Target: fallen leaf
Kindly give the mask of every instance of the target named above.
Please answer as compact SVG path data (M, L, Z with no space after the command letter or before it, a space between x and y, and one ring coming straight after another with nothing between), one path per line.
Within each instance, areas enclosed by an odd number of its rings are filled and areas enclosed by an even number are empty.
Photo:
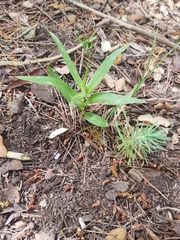
M12 103L9 103L8 106L9 110L13 113L17 114L18 113L22 113L23 109L22 102L24 95L25 94L14 94Z
M173 132L172 139L172 144L178 144L179 142L179 138L177 133Z
M128 174L135 180L139 182L141 182L143 180L141 176L135 171L136 170L132 168L132 169L129 170Z
M112 89L114 88L115 82L113 78L108 74L106 74L104 78L104 80L108 87Z
M23 3L23 7L28 8L32 8L34 4L32 3L34 2L27 0L29 1L24 1Z
M155 81L160 81L164 73L164 69L160 67L159 67L155 69L153 73L153 77Z
M139 51L141 53L146 53L146 50L138 44L134 42L132 42L130 46L135 49Z
M60 128L55 130L49 135L49 139L53 139L57 136L60 135L65 132L69 130L66 128Z
M114 190L108 190L110 191L106 192L106 195L105 195L108 200L115 200L115 199L117 196L117 192Z
M22 36L26 39L31 39L35 37L36 31L36 26L21 26L20 29L22 33Z
M123 76L122 78L121 78L113 83L115 83L115 90L118 92L124 90L125 84L125 80Z
M53 173L53 169L48 169L45 174L44 178L47 180L49 180L56 175Z
M12 228L19 229L17 228L21 228L27 226L27 223L23 221L17 221L19 222L15 222L13 226L12 224Z
M18 24L23 24L27 25L28 21L28 16L23 13L19 12L9 12L8 14L12 20L16 22Z
M123 227L119 227L119 228L114 229L109 232L109 234L104 238L107 240L125 240L126 236L126 231Z
M22 86L26 84L32 84L30 82L22 80L15 80L9 84L6 88L7 89L12 89Z
M138 121L142 121L148 123L153 124L157 126L162 125L160 126L168 127L172 124L166 119L160 116L154 117L153 116L149 114L144 114L146 115L141 115L138 117Z
M54 240L55 238L55 234L50 230L47 232L42 230L40 231L39 232L35 234L35 240L43 240L41 239L46 240Z
M127 191L129 187L129 183L124 181L118 181L113 184L113 188L115 191L122 192L126 192Z
M31 90L36 97L46 102L53 104L54 102L54 91L52 86L49 86L41 84L34 84L34 82L31 86Z
M172 105L168 104L170 103L164 102L166 103L159 103L153 107L157 110L161 110L164 109L168 111L174 110L176 108L176 104Z
M11 160L13 161L7 161L1 165L0 170L0 175L12 170L19 170L23 169L23 165L21 161L15 160Z
M19 203L20 201L20 195L19 190L21 189L17 186L13 186L12 184L9 184L7 188L6 193L5 191L3 197L8 201L11 203Z
M54 70L60 74L62 75L69 74L69 70L67 66L63 66L62 68L58 67L54 67Z

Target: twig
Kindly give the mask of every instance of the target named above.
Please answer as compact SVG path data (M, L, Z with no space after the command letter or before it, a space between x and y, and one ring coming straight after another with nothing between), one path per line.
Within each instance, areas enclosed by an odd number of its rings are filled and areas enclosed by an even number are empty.
M169 207L162 207L164 208L157 209L157 211L168 210L170 210L175 211L180 213L180 209L179 208Z
M152 187L154 189L167 201L168 201L168 204L170 202L166 196L162 193L153 185L141 174L138 170L134 169L137 173L138 174Z
M98 11L89 7L74 0L67 0L68 2L73 4L81 8L92 12L99 16L103 17L101 18L106 18L112 20L114 24L115 23L122 27L124 27L128 29L136 32L149 38L154 39L154 37L156 33L152 32L149 31L138 26L135 26L122 21L117 19L113 17ZM170 41L166 38L159 34L158 34L156 39L158 42L163 44L171 48L173 48L175 44L176 43L174 43ZM180 51L180 46L177 46L176 50L179 51Z
M160 240L148 227L146 230L146 234L149 235L152 240Z
M60 54L58 55L46 58L30 60L25 60L24 62L18 61L0 61L0 66L16 66L14 67L24 66L26 65L40 63L45 62L49 62L62 58L62 54ZM80 44L75 47L71 49L67 50L68 54L69 54L75 51L83 46L83 44ZM91 42L97 39L97 36L94 36L93 38L88 41Z

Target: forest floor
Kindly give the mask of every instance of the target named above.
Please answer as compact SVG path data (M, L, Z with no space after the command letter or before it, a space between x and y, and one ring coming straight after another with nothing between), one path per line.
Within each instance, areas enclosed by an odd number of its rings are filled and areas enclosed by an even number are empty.
M140 80L148 60L156 30L163 39L158 39L154 48L150 64L149 71L179 41L180 2L170 0L157 1L149 0L142 1L94 0L86 0L78 1L83 5L77 6L77 1L35 0L29 1L12 0L8 1L0 1L0 112L0 133L8 151L24 153L29 154L30 160L1 158L0 169L0 240L7 240L14 239L57 240L63 239L76 240L128 239L149 240L180 239L180 145L179 141L180 129L180 56L178 48L162 61L159 67L149 77L137 94L135 98L144 99L144 103L125 106L128 123L125 122L124 115L119 110L118 122L134 126L141 115L147 123L150 117L161 117L161 124L164 128L170 140L163 149L148 155L147 162L137 158L131 166L121 153L117 158L117 134L112 121L109 127L104 130L93 126L84 120L80 121L80 114L76 107L73 111L59 92L53 87L28 83L16 79L15 76L40 76L47 75L47 66L50 65L61 77L64 81L75 89L75 85L55 44L49 34L47 29L57 35L67 49L71 51L70 56L81 76L84 74L88 58L74 33L81 39L87 39L95 32L94 45L90 52L89 76L93 74L109 53L107 47L121 46L131 42L131 46L122 54L122 58L118 63L113 65L103 82L98 86L97 91L105 91L123 95L128 94ZM106 116L113 107L97 104L89 107L90 111ZM62 127L68 130L52 139L48 138L53 131ZM116 237L112 234L112 230L116 230ZM121 25L122 21L126 23L125 27ZM86 5L89 9L82 7Z

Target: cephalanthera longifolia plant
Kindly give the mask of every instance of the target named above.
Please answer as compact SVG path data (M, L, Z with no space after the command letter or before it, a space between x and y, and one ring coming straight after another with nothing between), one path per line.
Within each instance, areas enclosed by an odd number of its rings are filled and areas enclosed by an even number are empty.
M130 96L123 96L116 94L106 92L102 92L94 93L93 92L103 79L113 64L116 58L130 46L130 44L127 44L112 53L108 56L106 58L100 66L95 72L89 81L87 81L87 74L85 73L83 80L78 73L71 59L62 43L58 38L58 37L51 32L49 33L55 42L69 70L71 75L79 89L79 91L76 91L63 81L53 70L49 65L48 70L49 76L17 76L17 78L22 80L26 80L30 82L41 84L51 85L57 88L59 91L70 104L72 106L77 106L81 111L81 117L93 124L102 127L108 126L108 121L98 115L91 112L86 112L85 109L87 106L93 103L103 103L116 106L120 106L134 103L143 103L140 99L133 98Z

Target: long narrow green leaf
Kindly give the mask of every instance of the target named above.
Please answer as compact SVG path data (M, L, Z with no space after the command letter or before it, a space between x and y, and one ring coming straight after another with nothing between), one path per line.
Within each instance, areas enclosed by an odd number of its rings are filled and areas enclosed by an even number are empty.
M88 94L92 93L97 86L98 86L105 76L113 64L116 59L119 55L120 54L126 50L130 45L130 43L125 45L124 46L110 54L103 62L100 66L96 71L90 80L85 88L85 92Z
M108 122L103 118L98 115L95 114L90 112L86 112L83 114L83 118L87 120L89 122L97 126L102 127L106 127L108 126Z
M74 64L68 54L65 48L61 42L56 35L49 31L49 33L55 42L59 50L62 55L65 62L74 80L80 89L81 89L82 85L82 81L74 65Z
M73 104L77 105L80 109L81 105L81 104L77 98L77 101L74 101L74 97L77 95L76 91L75 91L71 88L58 77L58 79L56 78L51 77L47 76L17 76L16 78L34 83L41 84L50 85L56 87L59 91L69 103L72 103L72 98L73 100Z
M139 103L143 103L143 101L139 99L133 98L129 96L124 96L111 93L101 92L97 93L96 93L92 95L91 95L85 103L85 107L86 106L89 104L97 102L101 102L112 105L116 105L120 106L128 104Z

